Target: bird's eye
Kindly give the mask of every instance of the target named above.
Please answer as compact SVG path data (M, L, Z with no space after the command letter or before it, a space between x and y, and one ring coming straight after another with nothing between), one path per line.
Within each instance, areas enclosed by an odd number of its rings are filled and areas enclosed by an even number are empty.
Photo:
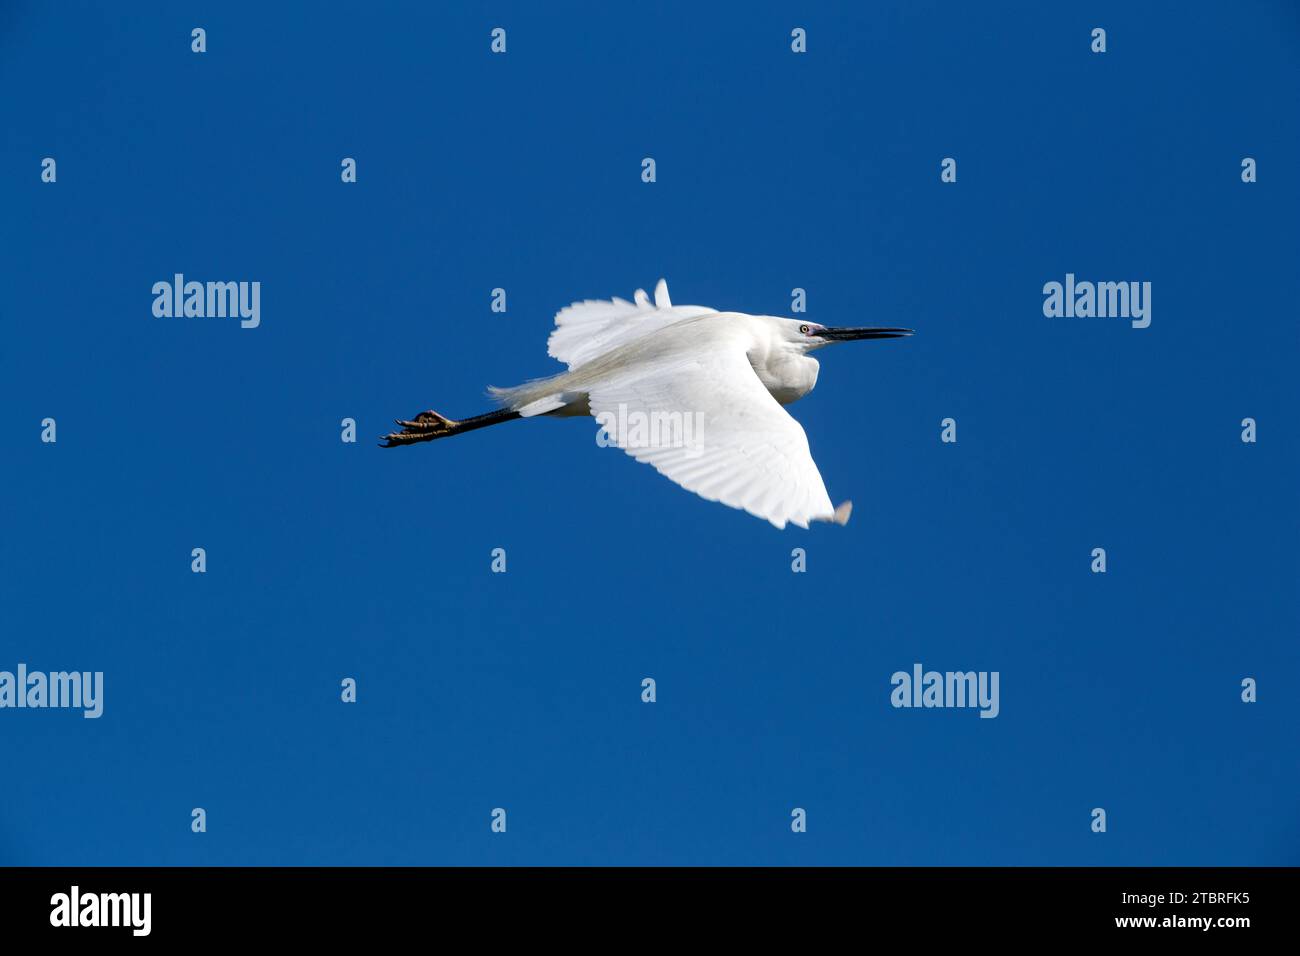
M810 330L808 324L804 324L799 327L800 334L808 335Z

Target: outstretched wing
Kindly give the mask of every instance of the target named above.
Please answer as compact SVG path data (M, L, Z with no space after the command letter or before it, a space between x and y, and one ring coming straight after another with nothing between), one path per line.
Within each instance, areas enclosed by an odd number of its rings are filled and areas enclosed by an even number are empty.
M683 353L613 375L589 392L590 407L612 442L683 487L709 500L744 510L781 528L790 523L806 528L812 520L847 521L850 504L834 509L811 453L804 430L767 391L750 366L743 341L726 336L699 353Z
M548 354L574 369L619 345L686 318L712 313L717 310L700 306L672 306L665 280L661 279L655 288L655 300L652 305L644 290L637 289L632 303L618 297L608 301L588 300L572 304L555 315L556 327L548 339Z

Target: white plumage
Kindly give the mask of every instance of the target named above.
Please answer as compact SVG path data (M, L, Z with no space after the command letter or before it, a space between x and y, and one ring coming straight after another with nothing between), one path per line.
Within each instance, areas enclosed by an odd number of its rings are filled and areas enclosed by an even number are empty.
M637 289L632 303L617 297L610 300L590 300L574 303L558 312L555 317L556 327L548 339L548 354L573 369L625 342L683 319L717 312L710 308L699 306L674 307L669 297L666 281L661 278L655 289L655 300L652 305L644 290Z
M429 411L385 439L392 445L428 440L513 418L595 415L608 441L690 491L769 521L779 529L791 524L806 528L813 521L847 522L852 504L833 506L811 453L804 429L781 407L809 393L816 383L819 364L806 353L837 341L910 335L910 330L887 328L832 329L806 321L719 311L701 306L672 306L665 281L659 280L653 304L643 290L637 290L633 300L582 301L559 311L548 344L548 354L569 366L569 371L511 388L489 389L504 410L457 423Z
M610 439L639 461L645 462L673 481L704 498L744 510L783 529L788 522L806 528L812 520L836 520L836 513L811 453L803 427L778 404L754 372L746 355L751 333L742 322L721 320L689 330L697 335L679 337L683 347L637 369L610 376L589 390L592 414L608 413ZM669 443L639 447L618 433L620 406L647 413L699 413L698 447ZM846 505L838 518L846 522L850 506Z

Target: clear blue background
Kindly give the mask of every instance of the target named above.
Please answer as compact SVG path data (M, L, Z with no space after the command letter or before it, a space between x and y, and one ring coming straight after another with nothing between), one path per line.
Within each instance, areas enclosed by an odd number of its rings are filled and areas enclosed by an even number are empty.
M2 231L0 668L104 670L106 712L0 711L0 862L21 864L1300 864L1298 717L1297 223L1300 215L1300 14L1292 3L934 4L401 5L91 4L11 2L0 9L0 227ZM786 531L695 497L594 439L594 422L535 420L398 452L374 446L393 418L433 407L457 417L487 409L484 388L559 370L544 352L553 313L571 300L629 294L663 275L677 302L788 315L792 287L808 289L809 318L829 324L908 324L916 338L827 350L817 391L795 406L833 499L857 502L851 525ZM914 664L1001 672L1001 716L891 709L889 675ZM261 280L262 324L152 317L151 285L178 272L199 280ZM1041 287L1065 276L1153 282L1153 323L1043 317ZM508 55L488 52L494 26L508 29ZM490 833L491 808L508 808L508 834ZM1241 157L1258 159L1259 183L1240 182ZM358 159L359 183L339 182L343 156ZM1108 549L1108 574L1089 573L1092 548ZM339 702L343 677L359 680L359 703ZM207 28L208 53L190 53L191 27ZM957 419L959 443L940 443L940 419ZM1092 27L1108 29L1108 53L1089 52ZM1244 676L1259 680L1259 703L1239 701ZM790 52L792 27L808 29L808 54ZM39 442L43 417L58 419L57 445ZM1244 416L1259 420L1258 444L1239 441ZM508 549L509 573L489 573L494 547ZM40 183L42 157L58 159L58 183ZM191 548L207 548L208 573L190 573ZM957 184L939 182L944 156L959 160ZM791 808L808 809L808 833L790 832ZM807 549L808 573L791 574L791 548ZM640 182L642 157L658 160L658 183ZM508 289L508 314L488 309L495 286ZM640 702L642 677L658 680L658 703ZM208 833L190 832L191 808L207 809ZM360 424L356 445L338 440L347 416ZM1089 830L1096 806L1109 811L1107 834Z

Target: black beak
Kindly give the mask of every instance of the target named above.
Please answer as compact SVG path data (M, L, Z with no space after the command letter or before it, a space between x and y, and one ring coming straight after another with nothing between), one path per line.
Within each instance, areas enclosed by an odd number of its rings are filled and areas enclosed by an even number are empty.
M914 334L913 330L901 328L883 327L857 327L855 328L827 328L816 331L815 335L831 342L835 342L865 339L884 339L910 336Z

